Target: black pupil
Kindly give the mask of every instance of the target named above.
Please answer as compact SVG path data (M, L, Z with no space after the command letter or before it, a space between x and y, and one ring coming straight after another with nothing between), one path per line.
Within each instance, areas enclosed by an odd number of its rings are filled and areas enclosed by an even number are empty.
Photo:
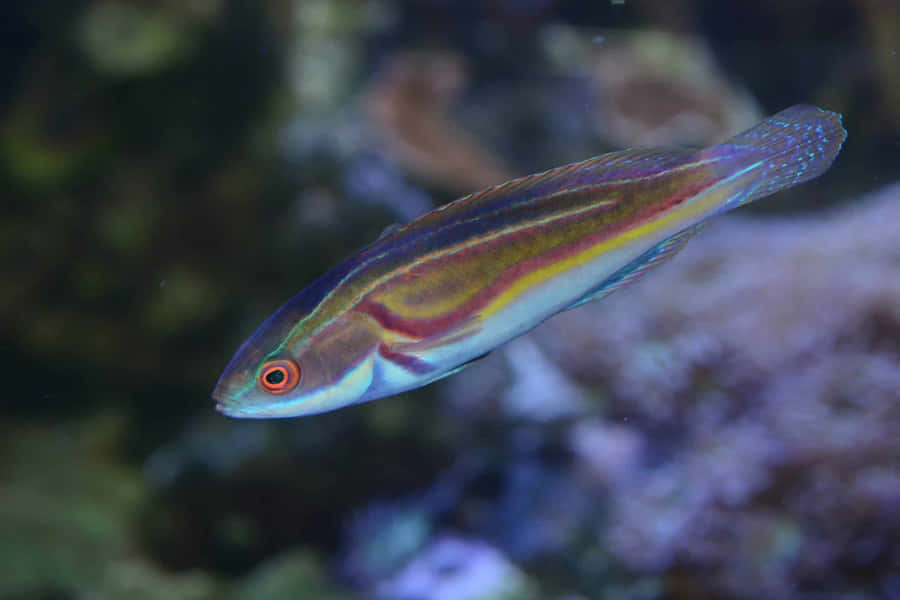
M283 383L286 378L286 375L283 369L277 368L272 370L265 374L264 378L267 383L274 386Z

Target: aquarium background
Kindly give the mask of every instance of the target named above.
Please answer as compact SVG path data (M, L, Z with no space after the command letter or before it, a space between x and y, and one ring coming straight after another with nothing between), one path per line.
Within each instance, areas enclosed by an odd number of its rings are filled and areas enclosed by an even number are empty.
M0 26L0 179L3 189L0 228L0 357L4 376L0 420L0 599L246 599L513 600L789 598L900 599L900 4L893 0L523 2L294 0L34 1L6 4ZM239 343L284 300L384 229L483 186L632 145L706 145L797 102L840 111L850 136L832 169L824 177L721 218L672 262L623 292L559 316L455 377L407 394L307 419L238 422L215 413L209 391Z

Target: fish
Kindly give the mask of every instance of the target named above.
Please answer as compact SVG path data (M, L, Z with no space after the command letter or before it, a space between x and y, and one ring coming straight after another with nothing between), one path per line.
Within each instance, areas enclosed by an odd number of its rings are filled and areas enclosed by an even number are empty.
M335 266L280 307L238 349L211 393L218 411L233 418L269 418L311 415L406 392L454 374L558 313L601 298L633 282L670 259L715 216L824 174L837 156L846 137L840 114L808 105L797 105L778 113L730 139L706 148L636 148L610 153L503 183L455 200L402 226L390 226L378 239Z

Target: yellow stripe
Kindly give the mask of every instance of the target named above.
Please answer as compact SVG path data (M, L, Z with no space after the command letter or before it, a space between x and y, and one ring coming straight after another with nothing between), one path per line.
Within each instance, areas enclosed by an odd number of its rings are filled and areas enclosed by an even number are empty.
M376 281L374 285L368 286L351 300L350 307L354 306L372 289L399 274L406 272L416 265L445 255L451 255L461 250L488 240L535 226L545 224L559 218L577 214L577 210L553 215L537 221L530 221L526 224L503 229L468 242L449 247L431 254L427 254L416 260L412 264L397 268ZM555 169L536 175L531 175L516 179L453 201L436 209L420 218L436 213L443 212L451 207L488 193L511 193L518 186L531 180L558 174L557 170L570 169L582 166L603 156ZM620 179L584 186L601 188L615 186L639 181L643 182L693 168L705 167L724 158L722 157L704 157L693 162L641 177ZM305 323L314 319L343 283L351 279L371 264L380 260L389 254L391 250L378 254L354 268L331 292L325 295L317 306L292 329L295 330ZM489 216L509 210L508 205L471 218L452 223L457 227L467 225ZM584 210L615 204L617 200L603 200L586 206ZM443 230L439 225L432 234L436 234ZM541 200L543 196L531 200L528 204ZM400 229L405 229L417 221L413 221ZM552 194L565 193L570 190L561 190Z
M501 293L481 311L481 318L487 319L501 310L529 289L542 283L565 271L584 265L602 254L612 251L641 238L649 236L676 221L676 215L672 214L626 231L618 236L605 240L576 255L557 261L523 276Z
M708 196L703 202L689 201L683 205L683 210L674 211L655 220L630 229L615 237L602 241L580 253L545 266L523 276L501 293L481 311L481 318L487 319L501 310L532 287L539 285L559 274L583 265L603 254L613 251L639 239L650 236L670 226L674 229L677 221L692 221L721 203L722 196L733 196L736 185L742 185L738 178L756 167L758 163L738 172L701 193L699 197Z
M411 263L390 271L372 282L354 295L345 309L350 309L358 304L372 290L400 274L407 272L416 266L432 260L455 254L470 247L513 233L604 206L615 204L615 200L604 200L575 209L550 215L544 218L508 227L459 244L424 255ZM286 336L279 349L295 337L298 331L308 323L313 323L320 318L321 310L336 293L343 283L351 279L372 263L385 257L390 251L378 254L356 267L324 297L315 308L292 328L290 334ZM686 163L670 169L635 179L621 179L594 185L601 187L635 181L644 181L716 162L722 157L705 157L690 163ZM498 188L520 184L530 179L550 175L546 173L524 177L475 194L480 195L486 192L506 192ZM331 319L325 319L307 332L305 337L312 336L329 323ZM472 197L466 196L441 207L432 212L441 212ZM558 168L564 169L577 167L596 159L589 160ZM453 224L460 225L478 220L474 218L462 220ZM508 206L486 214L509 210Z
M399 275L407 272L420 265L462 252L473 246L524 230L551 223L558 220L587 212L616 203L613 201L604 200L564 212L558 212L540 219L504 228L489 234L483 235L465 242L426 254L414 261L397 268L372 281L355 295L349 306L354 307L370 292L381 285ZM328 299L332 297L340 283L330 293L326 295L314 311L295 326L294 330L312 317ZM320 327L327 325L327 320L310 333L314 334ZM356 271L356 269L343 280L347 281Z

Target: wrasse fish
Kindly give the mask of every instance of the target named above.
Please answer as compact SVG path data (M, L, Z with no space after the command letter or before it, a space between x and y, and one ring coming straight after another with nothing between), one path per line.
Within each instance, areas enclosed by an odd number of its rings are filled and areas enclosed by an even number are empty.
M721 144L702 149L633 149L615 152L504 183L456 200L384 235L337 266L285 303L239 348L212 393L219 411L234 417L263 418L308 415L376 399L417 388L451 374L555 314L609 294L673 256L701 229L708 218L818 176L828 169L846 137L839 114L801 105L789 108Z

